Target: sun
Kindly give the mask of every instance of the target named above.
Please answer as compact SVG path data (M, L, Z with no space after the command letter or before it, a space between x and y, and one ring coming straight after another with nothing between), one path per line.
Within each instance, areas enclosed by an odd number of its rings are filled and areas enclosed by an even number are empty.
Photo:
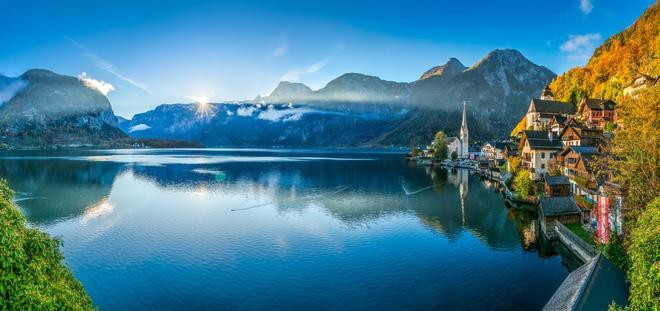
M212 111L212 107L204 96L191 96L190 98L195 101L197 106L196 109L196 113L198 118L202 118L207 119L211 117Z

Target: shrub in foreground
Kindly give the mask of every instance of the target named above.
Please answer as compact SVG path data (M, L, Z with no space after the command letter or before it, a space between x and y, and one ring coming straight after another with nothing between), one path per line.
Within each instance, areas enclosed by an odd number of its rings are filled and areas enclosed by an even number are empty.
M53 238L35 228L28 227L25 218L13 205L13 193L9 188L5 180L0 180L0 310L12 310L16 309L35 310L88 310L93 309L92 302L82 286L62 263L63 256L60 250L61 240Z

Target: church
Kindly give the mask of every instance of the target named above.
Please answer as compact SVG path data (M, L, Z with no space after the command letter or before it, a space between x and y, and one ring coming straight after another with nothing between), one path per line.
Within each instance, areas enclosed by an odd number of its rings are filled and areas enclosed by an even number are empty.
M466 104L467 103L463 102L462 123L460 131L459 137L450 137L446 139L448 149L448 153L447 157L451 160L451 154L455 151L459 159L469 159L469 136L467 123Z

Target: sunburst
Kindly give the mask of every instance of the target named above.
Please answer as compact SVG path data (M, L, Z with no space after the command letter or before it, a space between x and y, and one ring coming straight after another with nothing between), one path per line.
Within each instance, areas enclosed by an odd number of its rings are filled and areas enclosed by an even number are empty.
M203 119L208 119L212 117L213 115L213 107L211 106L206 98L202 96L191 96L190 98L195 101L197 106L196 109L196 114L198 118Z

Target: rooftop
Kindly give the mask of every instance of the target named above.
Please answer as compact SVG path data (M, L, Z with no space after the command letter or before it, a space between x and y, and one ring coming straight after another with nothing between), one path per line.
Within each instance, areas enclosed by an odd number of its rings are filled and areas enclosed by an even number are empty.
M558 310L607 310L613 300L618 306L626 306L628 301L629 293L629 289L622 272L611 261L599 254L579 268L570 273L544 307L543 311Z
M586 106L593 110L614 110L616 105L616 103L611 100L605 99L598 99L586 98L588 99L583 99L582 103L586 104Z
M561 150L563 146L559 138L553 133L549 133L546 131L539 131L525 130L524 134L529 145L532 150Z
M531 102L529 112L551 113L554 114L575 114L575 108L573 104L566 102L557 101L551 100L545 100L533 98Z
M564 185L569 185L569 180L567 176L561 175L559 176L546 176L545 179L546 183L551 186Z
M557 216L564 215L577 214L581 212L579 208L576 204L572 197L550 197L548 198L542 198L539 203L539 208L541 209L544 216Z

